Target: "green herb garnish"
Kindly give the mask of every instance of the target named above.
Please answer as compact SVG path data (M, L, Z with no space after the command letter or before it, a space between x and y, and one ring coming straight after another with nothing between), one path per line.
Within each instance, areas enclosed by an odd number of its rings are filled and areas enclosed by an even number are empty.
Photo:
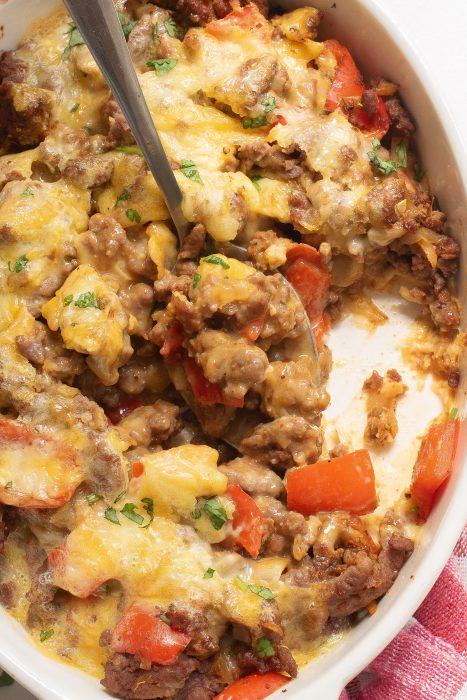
M79 295L75 302L74 301L74 306L81 308L99 308L97 298L94 292L88 291Z
M126 39L128 37L130 33L137 23L137 20L132 20L127 22L124 14L120 12L119 11L118 15L122 30Z
M62 55L62 60L67 60L71 53L72 48L76 46L82 45L85 43L79 31L75 25L72 22L68 31L66 32L69 36L68 44L65 49Z
M126 490L122 490L116 497L114 500L114 504L116 504L125 496L127 492Z
M171 624L169 619L165 613L162 613L160 616L160 620L164 622L165 623L170 626Z
M126 210L126 215L129 220L138 224L141 223L141 217L138 211L132 208L130 208Z
M402 140L396 147L396 152L398 159L397 167L402 168L407 168L407 144Z
M265 113L268 113L273 111L276 107L276 101L275 97L271 96L265 100L261 103L264 108Z
M203 579L208 579L212 578L215 572L216 571L212 568L208 568L204 574L203 577Z
M32 196L34 196L34 192L30 186L29 186L25 188L25 189L21 194L21 196L27 197Z
M230 269L230 265L227 262L217 255L211 255L207 257L202 260L206 263L219 265L224 269Z
M221 502L217 497L214 497L205 502L203 506L203 509L206 513L210 519L211 523L215 530L220 530L227 521L228 519L227 514L224 507Z
M106 509L104 513L104 517L112 523L120 525L116 510L112 507L110 507Z
M65 296L63 301L64 305L64 306L68 306L72 303L73 299L73 295L71 294Z
M266 600L272 600L276 597L274 593L270 589L266 587L249 584L248 589L253 593Z
M5 484L5 489L11 489L13 487L13 483L11 480L9 481Z
M246 118L242 120L242 124L244 129L255 128L259 128L264 126L268 124L267 118L263 114L262 116L251 118Z
M132 154L141 156L143 155L141 149L137 146L118 146L114 148L116 151L121 152L128 154Z
M118 197L116 201L116 205L117 205L122 201L127 201L131 198L131 194L127 188L124 188Z
M186 177L200 184L204 184L200 176L197 168L195 164L192 160L181 160L181 170Z
M457 407L453 407L450 412L449 415L449 419L451 420L455 420L457 417L458 413L458 409Z
M170 72L176 65L179 59L171 58L165 58L161 59L155 59L147 62L147 66L153 68L155 71L157 76L162 76Z
M179 32L179 29L177 24L174 19L170 19L163 22L164 26L168 35L173 38L177 36Z
M79 108L80 104L79 103L75 103L70 109L71 114L72 113L76 112Z
M132 521L141 526L144 521L144 517L136 512L136 508L137 508L136 504L132 503L126 503L122 509L121 512L126 518Z
M251 181L253 185L257 190L258 191L260 191L260 187L259 182L262 178L263 179L261 175L251 175L253 176L249 176L249 178Z
M159 26L157 22L156 22L153 27L152 35L152 39L155 41L159 36Z
M199 273L195 273L193 279L193 288L197 288L198 285L201 279L201 277Z
M40 633L40 642L42 643L47 640L51 638L54 634L54 629L48 629L50 630L42 631Z
M275 655L275 650L270 640L263 636L258 642L256 646L256 651L257 655L261 658L267 658Z
M92 505L99 501L103 499L103 496L93 493L86 495L86 499L89 505Z
M242 591L245 592L248 590L248 583L244 581L238 576L233 579L233 581L234 585Z
M201 511L199 507L197 507L191 512L190 517L195 520L199 519L201 516Z
M0 687L6 687L10 686L14 683L14 679L5 672L3 671L1 672L0 673Z
M152 498L147 497L147 498L140 499L144 505L143 507L144 509L147 513L149 517L149 521L146 525L142 526L144 530L145 529L148 528L152 523L154 519L154 502Z
M371 164L384 174L387 175L396 170L397 168L396 164L391 160L385 161L379 158L379 157L375 151L371 151L367 154Z
M12 267L11 262L12 261L8 261L8 268L10 272L12 271L16 273L20 273L23 269L24 270L28 263L29 262L26 256L27 255L22 254L24 255L19 256L13 265Z

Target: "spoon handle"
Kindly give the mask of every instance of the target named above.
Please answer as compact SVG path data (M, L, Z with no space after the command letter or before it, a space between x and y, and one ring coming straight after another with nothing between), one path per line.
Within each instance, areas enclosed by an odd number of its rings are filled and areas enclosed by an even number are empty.
M132 132L161 191L175 225L181 244L185 238L187 225L181 209L182 194L171 168L159 138L136 75L117 13L112 0L63 0L77 27L105 78L120 108L127 120Z

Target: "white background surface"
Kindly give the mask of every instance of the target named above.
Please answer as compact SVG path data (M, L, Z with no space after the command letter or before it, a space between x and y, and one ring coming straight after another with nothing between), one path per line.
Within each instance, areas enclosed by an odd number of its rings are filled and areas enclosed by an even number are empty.
M467 88L465 78L465 72L467 65L467 43L465 37L467 25L467 0L445 0L441 3L437 0L374 0L374 2L390 14L416 50L435 80L439 93L443 98L467 150ZM33 700L31 695L15 684L9 688L0 688L0 700ZM336 2L345 2L345 0L336 0Z

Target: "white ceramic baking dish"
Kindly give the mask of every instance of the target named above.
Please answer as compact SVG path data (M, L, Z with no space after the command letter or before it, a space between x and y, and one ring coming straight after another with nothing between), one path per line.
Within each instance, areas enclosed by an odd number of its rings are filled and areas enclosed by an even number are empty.
M382 75L400 84L402 97L418 123L417 140L423 163L428 170L432 187L449 218L451 230L464 245L460 278L462 303L467 310L466 260L467 242L467 210L466 205L467 159L453 123L431 79L401 31L372 0L341 0L334 4L331 0L315 0L312 4L324 10L323 35L336 37L348 46L359 63L370 74ZM393 638L417 608L432 586L446 561L463 527L466 517L467 469L465 462L466 430L462 434L455 467L448 485L423 531L420 542L389 593L379 604L377 614L364 620L338 645L309 665L288 688L289 700L336 700L345 684L366 666ZM108 696L94 679L46 657L30 642L25 631L0 610L0 665L41 700L102 700ZM353 350L346 367L341 360L329 388L339 388L339 396L331 412L333 418L344 408L353 377L368 376L368 354L359 350L368 350L368 341L357 332L349 338L350 327L345 323L332 334L333 355L342 360L349 345ZM13 48L32 20L47 14L57 4L56 0L0 0L0 48ZM440 409L432 395L422 399L422 394L416 394L405 407L406 425L401 425L399 444L412 441ZM371 367L378 366L378 354L382 356L397 334L393 328L406 329L410 316L404 308L402 325L392 327L392 335L387 332L373 339ZM465 376L456 404L463 406L467 383ZM305 4L307 0L285 0L283 4L289 9ZM381 361L388 367L388 356Z

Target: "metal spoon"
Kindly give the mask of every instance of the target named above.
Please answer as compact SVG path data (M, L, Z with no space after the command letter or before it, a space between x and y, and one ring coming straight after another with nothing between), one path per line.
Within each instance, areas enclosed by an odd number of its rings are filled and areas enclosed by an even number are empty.
M180 245L185 241L189 225L182 212L182 193L175 178L153 122L137 77L115 7L112 0L63 0L67 8L110 88L116 101L127 120L136 141L162 193L176 228ZM301 355L308 355L314 359L316 370L316 380L319 384L319 370L318 355L313 332L306 313L303 308L304 316L307 322L306 331L295 341L288 341L284 344L282 360L296 359ZM232 257L242 260L247 259L246 249L231 243L225 245L223 252ZM283 278L301 304L297 293L284 276ZM226 435L227 441L232 443Z

